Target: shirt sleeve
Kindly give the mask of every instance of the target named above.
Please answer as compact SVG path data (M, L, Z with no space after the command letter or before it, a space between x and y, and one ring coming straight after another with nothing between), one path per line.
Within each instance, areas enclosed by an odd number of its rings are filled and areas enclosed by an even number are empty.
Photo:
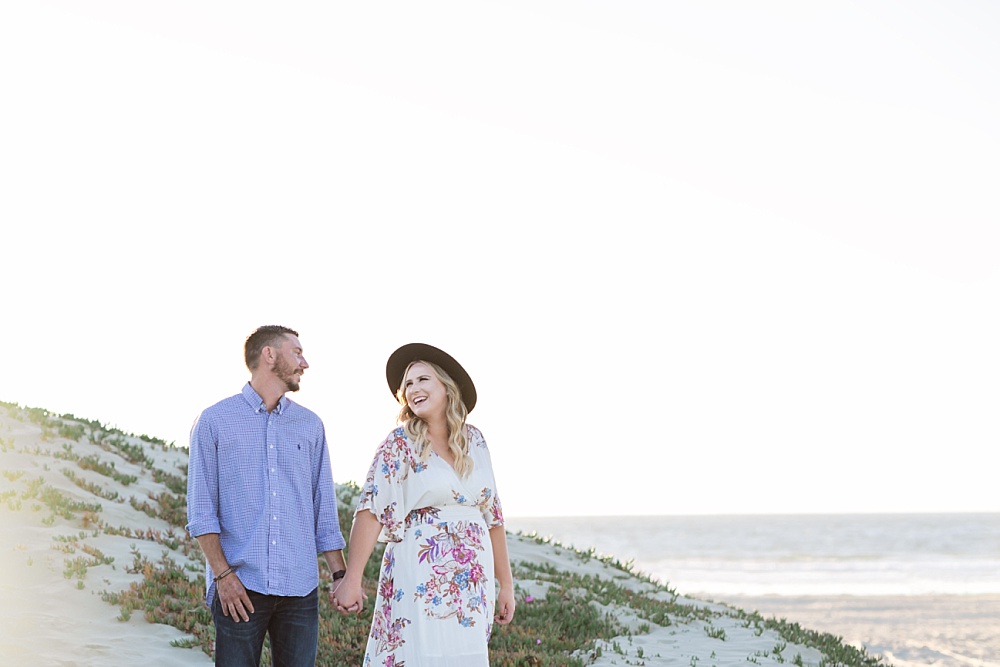
M404 523L408 510L405 500L405 489L403 484L409 472L412 451L402 428L397 428L378 447L362 490L356 514L362 511L371 511L383 526L381 541L401 542L405 527Z
M218 440L215 425L203 412L192 427L190 440L187 499L188 519L187 530L192 537L221 532L218 503L219 495L218 460L217 454Z
M314 514L317 554L343 549L346 543L340 527L335 488L332 476L330 455L324 427L321 425L315 456L317 460L313 472L314 504Z

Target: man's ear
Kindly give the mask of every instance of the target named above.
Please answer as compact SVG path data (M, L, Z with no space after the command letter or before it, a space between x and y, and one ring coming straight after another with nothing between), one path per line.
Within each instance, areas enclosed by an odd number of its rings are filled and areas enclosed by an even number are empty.
M262 348L261 355L261 360L268 364L269 367L274 362L276 355L275 350L270 346L266 346Z

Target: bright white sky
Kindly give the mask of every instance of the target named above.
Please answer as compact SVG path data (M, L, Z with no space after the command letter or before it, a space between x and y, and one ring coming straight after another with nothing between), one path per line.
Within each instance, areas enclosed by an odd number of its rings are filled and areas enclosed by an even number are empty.
M644 2L256 3L35 0L0 7L0 185L2 310L0 399L70 413L182 443L197 412L243 385L242 342L258 324L281 323L299 330L311 367L296 398L326 421L338 481L363 479L375 447L392 426L396 408L384 383L384 360L402 342L425 341L451 351L475 377L481 398L472 418L490 443L508 516L770 512L998 511L1000 332L1000 10L994 2Z

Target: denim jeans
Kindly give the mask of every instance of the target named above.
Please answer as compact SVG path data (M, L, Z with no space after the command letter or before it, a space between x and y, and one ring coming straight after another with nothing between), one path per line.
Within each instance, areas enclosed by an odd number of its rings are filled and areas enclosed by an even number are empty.
M317 653L318 631L318 591L314 590L304 597L270 596L247 590L248 595L255 610L247 621L234 622L232 617L224 615L217 594L211 606L216 630L215 663L218 667L259 667L265 634L269 636L273 667L315 667Z

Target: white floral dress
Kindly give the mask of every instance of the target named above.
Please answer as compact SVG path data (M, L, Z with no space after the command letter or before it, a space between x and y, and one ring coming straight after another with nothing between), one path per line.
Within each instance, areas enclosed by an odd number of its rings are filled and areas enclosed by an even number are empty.
M402 427L396 429L380 444L366 480L357 511L371 511L384 526L379 540L388 542L384 553L372 625L362 666L368 667L489 667L487 647L494 617L495 597L492 544L487 529L504 523L488 449L480 430L468 424L468 450L475 466L469 476L461 479L449 464L433 452L426 461L420 461Z

